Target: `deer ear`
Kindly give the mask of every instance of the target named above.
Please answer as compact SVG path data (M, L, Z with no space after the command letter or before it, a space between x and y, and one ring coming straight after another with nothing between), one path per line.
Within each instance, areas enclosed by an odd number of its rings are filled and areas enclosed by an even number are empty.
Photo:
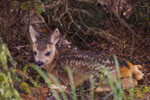
M55 44L59 41L60 37L60 33L58 28L56 28L52 34L50 38L50 42L54 43Z
M30 24L29 30L30 36L33 43L35 43L37 40L38 35L39 37L38 31L37 33L31 25Z

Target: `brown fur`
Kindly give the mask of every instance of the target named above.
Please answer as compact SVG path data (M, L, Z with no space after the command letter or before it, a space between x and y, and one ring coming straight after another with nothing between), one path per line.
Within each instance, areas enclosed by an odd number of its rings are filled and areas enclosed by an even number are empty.
M36 53L35 57L35 61L39 61L43 62L43 65L39 67L46 69L49 73L53 74L64 81L64 83L68 83L69 81L67 74L67 72L63 70L65 66L69 66L72 69L73 73L73 77L75 81L75 86L79 85L82 81L86 80L88 75L92 74L96 76L97 77L99 77L101 70L105 68L109 68L107 69L110 70L113 77L113 83L118 78L115 67L114 60L112 59L108 59L108 57L101 54L98 56L97 54L93 54L88 52L80 52L76 51L76 52L69 51L61 53L57 52L56 45L60 37L60 34L58 29L55 29L54 32L50 32L47 28L46 24L45 23L41 17L37 17L37 15L33 14L31 14L31 24L29 28L31 38L33 47L33 51L37 52ZM133 82L133 86L136 86L138 84L137 80L141 80L142 79L144 74L138 69L141 69L143 67L140 65L134 65L131 63L127 61L117 60L119 61L120 75L122 85L124 89L126 89L130 87L130 77L134 76L133 77L132 82ZM110 90L110 88L108 87L101 87L102 91L105 90ZM50 55L46 56L47 51L48 52L50 52ZM43 34L46 33L46 35ZM37 23L34 22L39 22Z

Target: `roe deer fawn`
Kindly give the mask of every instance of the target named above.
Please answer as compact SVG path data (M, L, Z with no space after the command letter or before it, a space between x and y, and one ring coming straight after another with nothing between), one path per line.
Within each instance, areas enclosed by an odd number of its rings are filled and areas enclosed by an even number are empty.
M112 58L108 58L105 54L97 55L97 54L85 51L74 51L69 50L65 52L63 52L57 51L56 46L60 38L60 34L59 29L56 28L53 32L48 31L43 25L45 25L45 23L43 20L41 21L35 17L39 17L37 16L32 15L31 18L31 23L29 27L29 30L32 42L34 55L36 63L40 68L42 68L46 69L49 73L53 73L61 80L65 83L69 81L65 72L64 67L66 66L70 67L73 72L73 77L75 81L75 84L78 85L79 80L84 78L82 77L86 76L91 75L91 74L99 78L101 71L106 68L110 71L111 75L115 77L112 77L113 81L117 79L117 73L114 60ZM134 87L138 84L137 80L141 80L142 79L144 74L139 70L143 67L140 65L134 65L128 61L125 61L118 59L120 74L121 82L123 89L127 89L129 88L131 83L130 81L130 77L133 76L132 80L133 84ZM99 91L110 91L110 88L107 88L103 87L105 88ZM50 34L43 35L47 32ZM39 22L37 23L34 22Z

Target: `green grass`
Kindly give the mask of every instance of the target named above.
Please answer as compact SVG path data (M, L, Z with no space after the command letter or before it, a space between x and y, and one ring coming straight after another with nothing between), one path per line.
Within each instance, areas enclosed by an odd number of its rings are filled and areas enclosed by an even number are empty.
M28 64L25 66L30 66L31 67L38 72L45 81L49 87L51 91L56 99L57 100L61 100L56 90L51 87L52 86L51 82L44 72L42 71L40 70L42 69L40 69L36 66L33 64Z
M9 69L8 71L8 67L7 63L10 62L11 62L12 66L15 66L12 68L16 68L16 63L13 61L8 49L7 48L5 44L0 41L0 70L2 70L2 72L0 74L0 90L1 88L0 95L0 99L8 99L21 100L21 97L20 97L18 92L17 91L14 87L12 83L12 77L16 76L15 74L14 76L15 70L13 69ZM24 72L23 76L25 76L26 73L29 66L36 70L45 81L49 87L51 91L56 99L57 100L61 100L61 98L62 97L64 100L68 100L68 98L66 94L58 80L52 75L46 75L46 73L42 72L43 71L33 64L29 63L31 64L26 64L24 68ZM100 84L102 84L102 81L107 80L109 85L112 90L112 93L115 100L127 100L125 93L121 86L120 79L119 77L118 79L115 83L117 87L117 90L112 81L112 79L110 72L106 69L103 69L102 72L102 74L100 76ZM76 88L74 82L72 71L69 67L66 67L68 74L70 82L71 88L71 93L73 100L78 100L78 96L76 92ZM94 100L94 92L95 86L96 84L92 75L91 74L89 78L90 82L90 89L89 96L90 100ZM117 72L117 75L120 77L119 65L117 60L116 56L113 56L114 58L115 63ZM26 92L30 94L31 93L29 89L28 84L24 82L24 77L23 78L22 87L24 87ZM53 81L56 86L59 87L59 93L56 90L52 88L52 84L48 77L46 76L49 76ZM130 98L128 100L134 100L134 90L132 87L129 92L129 94ZM85 94L83 88L83 86L81 86L82 88L80 92L81 96L81 99L84 100L85 98ZM103 73L107 73L107 78L104 77ZM136 92L137 95L140 92ZM58 94L62 94L60 98L60 95ZM39 78L35 79L38 80ZM37 82L36 84L38 84ZM132 78L131 79L132 81Z
M109 70L105 69L103 69L102 73L107 73L107 78L105 78L103 74L100 75L100 79L101 81L106 80L107 80L110 87L112 91L114 99L117 100L127 100L127 98L123 89L122 88L120 80L120 73L119 66L116 56L114 56L113 55L114 59L116 66L117 74L119 78L115 82L115 87L114 84L112 81L112 78L110 73ZM60 98L56 90L51 88L51 84L52 84L49 80L49 79L46 74L41 71L38 67L33 64L29 64L26 66L30 66L37 71L40 75L45 81L47 83L56 99L56 100L60 100ZM74 83L74 79L73 78L71 69L68 67L64 68L67 69L68 74L70 82L71 88L71 93L73 100L78 100L78 98L76 92L76 88ZM60 88L59 91L61 94L64 100L68 100L68 99L59 82L53 75L49 75L56 85L57 86ZM89 79L90 81L90 92L89 94L90 100L94 100L94 88L96 84L94 81L92 74ZM129 94L130 96L130 100L134 100L134 91L133 91ZM84 100L84 98L85 94L83 89L82 88L80 92L84 95L81 95L82 100ZM132 88L131 88L132 90L134 89ZM26 68L25 69L26 71Z
M63 88L62 88L60 83L59 82L53 75L49 75L52 80L53 80L57 87L58 86L60 88L60 92L64 100L68 100L68 99L65 93Z
M119 77L117 81L116 80L117 88L119 88L119 92L117 96L117 97L114 98L120 97L119 98L119 100L127 100L125 94L125 93L122 88L121 85L121 81L120 83L121 79L120 81L120 75L119 64L116 56L114 54L113 58L114 57L115 64L117 72L117 76Z
M94 91L95 83L93 77L95 76L91 75L90 78L90 100L94 100Z

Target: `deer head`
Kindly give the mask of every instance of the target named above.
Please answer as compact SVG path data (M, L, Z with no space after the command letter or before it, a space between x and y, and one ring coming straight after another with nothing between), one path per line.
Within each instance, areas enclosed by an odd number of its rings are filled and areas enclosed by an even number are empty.
M60 36L60 34L59 29L56 28L52 33L41 36L40 34L42 33L36 31L32 25L30 25L29 30L30 36L32 41L33 49L34 56L36 64L40 67L44 67L51 64L53 61L56 55L56 45L59 40ZM44 34L43 32L42 34Z

